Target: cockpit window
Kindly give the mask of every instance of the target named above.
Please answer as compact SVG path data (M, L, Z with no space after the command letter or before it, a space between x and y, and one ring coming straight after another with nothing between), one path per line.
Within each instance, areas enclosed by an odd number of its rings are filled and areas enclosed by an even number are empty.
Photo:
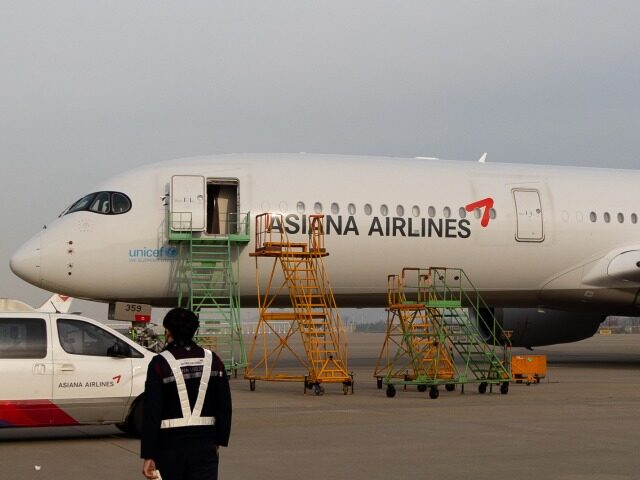
M88 210L89 205L91 204L96 194L92 192L92 194L87 195L76 202L67 210L64 214L72 213L78 211Z
M122 214L128 212L131 208L131 201L125 194L118 192L96 192L85 196L73 204L59 216L63 216L78 211L89 211L101 214Z
M109 192L98 192L95 197L91 203L89 210L93 212L106 214L110 213L111 208L110 207L110 196Z
M127 212L131 209L131 203L128 197L122 193L116 192L111 193L111 206L113 214L119 214Z

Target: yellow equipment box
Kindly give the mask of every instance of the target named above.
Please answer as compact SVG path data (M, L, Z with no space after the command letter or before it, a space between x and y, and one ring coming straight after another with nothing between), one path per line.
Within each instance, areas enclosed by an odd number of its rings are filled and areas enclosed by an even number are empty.
M512 358L512 373L514 380L518 383L526 382L527 385L534 383L539 383L541 379L546 377L547 369L547 362L546 355L514 355Z

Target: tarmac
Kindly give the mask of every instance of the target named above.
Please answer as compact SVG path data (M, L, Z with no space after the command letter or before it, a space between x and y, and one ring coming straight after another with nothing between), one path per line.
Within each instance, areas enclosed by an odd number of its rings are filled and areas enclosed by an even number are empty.
M342 385L327 385L324 396L304 395L301 383L257 382L256 391L250 392L248 382L240 378L232 380L234 416L230 448L221 449L220 477L224 480L406 479L415 478L460 479L513 479L616 480L640 478L640 456L638 448L640 429L640 335L597 336L578 343L538 348L532 353L548 355L548 376L538 385L512 384L507 396L497 390L481 395L474 386L467 386L464 393L443 391L435 401L414 388L399 390L394 398L387 398L384 389L379 390L372 375L383 334L355 333L349 335L350 368L355 374L355 395L343 395ZM142 479L139 440L123 435L113 426L0 430L0 478L4 480L54 479L111 480ZM531 353L514 348L514 353Z

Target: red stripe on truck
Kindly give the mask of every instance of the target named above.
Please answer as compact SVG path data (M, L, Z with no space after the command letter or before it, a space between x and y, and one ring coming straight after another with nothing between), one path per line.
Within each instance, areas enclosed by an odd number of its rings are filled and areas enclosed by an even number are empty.
M70 425L77 425L78 422L49 400L17 400L13 401L0 401L0 427L37 426Z

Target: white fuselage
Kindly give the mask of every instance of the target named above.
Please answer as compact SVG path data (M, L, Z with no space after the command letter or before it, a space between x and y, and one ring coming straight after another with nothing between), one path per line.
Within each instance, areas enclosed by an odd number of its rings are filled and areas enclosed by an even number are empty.
M16 253L12 260L12 270L26 280L45 289L80 298L108 301L122 300L167 305L176 304L176 261L166 232L173 175L202 176L206 181L232 181L238 190L238 212L250 212L252 229L255 215L265 212L283 213L290 238L306 239L305 219L313 213L325 213L326 246L330 254L325 262L340 306L380 306L386 303L387 274L399 273L403 267L449 266L463 268L491 306L540 306L596 310L606 313L635 314L638 310L640 246L640 214L639 171L465 162L436 160L297 154L293 155L228 155L197 158L151 165L121 174L94 190L125 193L131 200L131 211L120 215L104 215L90 211L77 211L57 218ZM254 247L254 240L242 247L238 258L241 296L250 304L256 295ZM464 207L489 198L493 203L486 226L481 225L482 208L468 213Z

